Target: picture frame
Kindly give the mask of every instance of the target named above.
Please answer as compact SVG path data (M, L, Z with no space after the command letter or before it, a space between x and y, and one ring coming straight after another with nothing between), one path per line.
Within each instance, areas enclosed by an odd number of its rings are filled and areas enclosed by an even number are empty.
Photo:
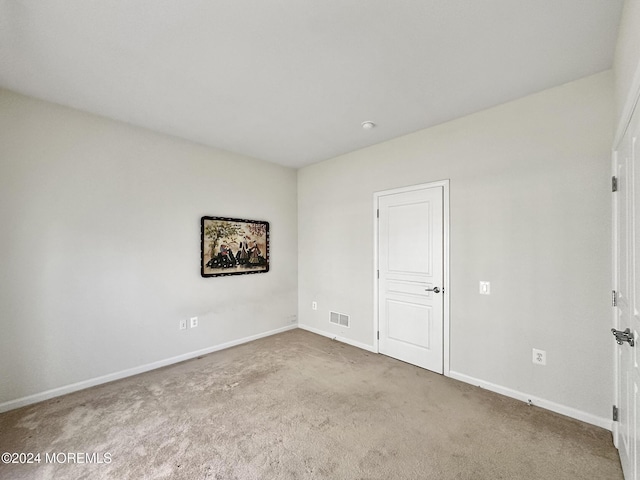
M213 277L265 273L269 271L269 252L270 248L269 227L269 222L264 221L212 216L202 216L201 221L201 277Z

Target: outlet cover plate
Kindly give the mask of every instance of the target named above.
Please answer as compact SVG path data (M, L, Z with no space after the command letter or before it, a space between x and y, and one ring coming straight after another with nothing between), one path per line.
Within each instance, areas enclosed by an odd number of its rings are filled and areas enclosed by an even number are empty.
M532 354L532 362L537 365L542 365L542 366L546 365L546 351L534 348L533 347Z
M483 295L490 295L490 282L488 281L480 281L479 284L479 293Z
M198 317L191 317L190 320L190 328L194 328L198 327Z

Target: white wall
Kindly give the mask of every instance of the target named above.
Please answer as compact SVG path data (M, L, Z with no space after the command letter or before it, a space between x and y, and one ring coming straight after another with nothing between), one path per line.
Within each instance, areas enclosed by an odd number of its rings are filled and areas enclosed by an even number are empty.
M299 324L361 344L373 346L373 192L450 178L451 240L451 370L460 376L544 400L597 424L608 425L613 393L610 323L610 153L613 125L613 77L608 71L441 125L304 168L298 172L299 248ZM329 309L352 315L350 330L329 324ZM532 347L547 350L547 367L532 365ZM491 281L491 296L479 296L478 281ZM318 301L318 311L310 310L313 301Z
M290 325L297 308L297 245L296 170L212 149L0 90L0 361L0 406L13 407L16 399L248 337ZM269 220L271 229L271 269L269 273L220 278L201 278L199 265L200 219L203 214ZM196 330L178 331L178 320L197 315L201 323Z

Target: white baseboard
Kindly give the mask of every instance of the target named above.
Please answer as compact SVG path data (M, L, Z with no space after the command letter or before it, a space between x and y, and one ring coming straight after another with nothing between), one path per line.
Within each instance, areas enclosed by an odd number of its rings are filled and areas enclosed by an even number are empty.
M532 404L541 408L587 423L612 431L613 423L611 419L600 417L563 405L505 387L482 380L460 373L454 371L450 371L448 376L453 379L457 380L492 391L499 394L525 402L531 401ZM365 344L342 337L336 335L304 324L298 324L298 328L305 330L378 354L373 347Z
M560 404L508 388L459 373L454 371L450 371L448 376L453 379L458 380L512 398L526 402L531 401L532 404L541 408L587 423L612 431L613 423L611 419L600 417ZM333 334L304 324L298 324L299 328L369 351L375 353L379 353L371 346L339 336Z
M343 337L303 324L293 324L266 332L220 344L140 366L49 390L13 400L8 401L0 404L0 413L84 389L135 375L218 351L286 331L298 328L336 340L373 353L377 353L372 346ZM612 431L613 423L610 419L593 415L579 410L505 387L471 377L451 370L448 375L454 379L473 385L516 399L526 402L530 400L536 406Z
M450 371L449 376L454 379L498 393L502 395L526 402L530 401L534 405L559 414L612 431L613 423L611 419L600 417L560 404L505 387L471 377L467 375L452 371Z
M280 328L206 348L125 370L90 379L38 393L2 403L0 403L0 413L77 391L135 375L211 353L289 330L297 328L297 324L293 324Z
M320 335L327 337L340 342L345 343L358 348L369 351L373 353L378 353L373 346L368 345L343 337L337 336L334 334L306 325L302 324L298 324L298 328Z

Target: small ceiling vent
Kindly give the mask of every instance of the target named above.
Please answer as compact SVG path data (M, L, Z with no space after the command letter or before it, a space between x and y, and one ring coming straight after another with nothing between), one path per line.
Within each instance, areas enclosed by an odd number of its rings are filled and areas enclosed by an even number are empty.
M345 327L349 327L350 325L350 319L349 315L343 314L336 312L330 312L330 323Z

